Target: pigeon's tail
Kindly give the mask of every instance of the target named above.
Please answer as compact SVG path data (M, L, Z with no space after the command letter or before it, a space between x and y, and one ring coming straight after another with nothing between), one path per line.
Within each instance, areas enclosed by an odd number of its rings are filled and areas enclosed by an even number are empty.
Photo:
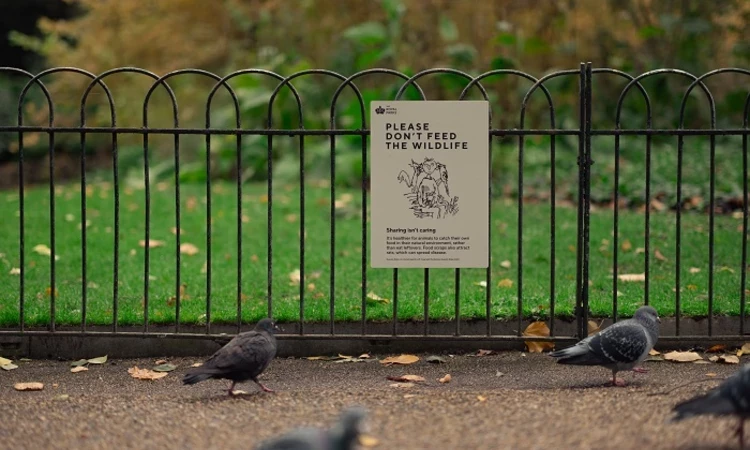
M699 415L727 415L735 412L734 406L729 398L713 394L709 394L691 399L676 405L672 410L677 414L669 421L676 422L691 417Z
M552 352L548 355L552 357L559 358L557 362L561 364L588 365L595 365L601 363L601 359L589 351L588 347L581 345L575 345L570 347Z
M203 371L196 370L191 372L186 373L183 378L183 383L189 385L195 384L199 382L204 381L212 377L213 374Z

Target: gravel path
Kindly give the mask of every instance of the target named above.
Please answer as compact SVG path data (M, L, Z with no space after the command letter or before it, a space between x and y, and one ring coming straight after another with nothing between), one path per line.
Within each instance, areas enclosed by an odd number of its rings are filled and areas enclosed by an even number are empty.
M80 449L251 449L259 440L301 425L326 425L334 421L342 407L357 403L370 409L370 435L379 440L376 449L706 449L738 448L733 434L735 419L693 419L677 424L665 423L673 404L716 385L716 381L686 385L667 395L662 392L688 381L707 378L709 372L722 378L738 369L737 365L647 362L648 374L623 373L628 388L607 387L608 370L558 365L545 355L512 352L480 357L461 355L448 358L445 364L431 364L422 360L409 366L384 366L376 361L352 363L277 358L262 379L276 394L260 393L252 382L237 386L250 394L231 398L224 392L227 382L211 380L190 387L180 384L183 372L201 358L170 358L178 368L163 379L148 382L131 378L126 369L135 366L153 368L155 359L115 360L80 373L70 373L69 361L21 361L17 370L0 372L0 448L17 449L71 448ZM405 374L423 375L427 381L409 388L395 387L385 377ZM15 392L15 382L44 382L44 391ZM453 380L443 385L436 380L449 372Z

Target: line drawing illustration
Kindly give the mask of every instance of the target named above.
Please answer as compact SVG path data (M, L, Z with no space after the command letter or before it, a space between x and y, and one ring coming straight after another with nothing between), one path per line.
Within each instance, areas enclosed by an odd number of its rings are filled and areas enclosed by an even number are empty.
M419 218L434 218L443 219L450 215L454 216L459 212L458 201L459 197L455 196L451 199L448 181L448 170L446 165L430 157L425 157L423 162L418 163L411 159L409 166L411 170L411 175L405 170L401 170L397 177L399 183L405 183L409 190L405 195L409 203L409 208L413 210L414 215Z

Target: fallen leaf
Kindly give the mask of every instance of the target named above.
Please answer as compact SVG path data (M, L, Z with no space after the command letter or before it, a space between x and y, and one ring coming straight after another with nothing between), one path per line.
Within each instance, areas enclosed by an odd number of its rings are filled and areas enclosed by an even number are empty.
M529 324L522 334L525 336L542 336L547 337L550 335L550 331L545 321L536 321ZM550 350L554 348L554 343L550 342L536 341L524 341L527 348L530 353L540 353L546 350Z
M34 391L43 390L44 386L43 383L37 382L27 382L23 383L16 383L14 386L15 389L19 391Z
M513 281L510 279L506 278L501 280L498 282L498 287L507 288L509 288L513 286Z
M695 290L699 287L697 285L693 284L689 284L686 286L688 290Z
M40 244L33 247L33 251L41 255L47 256L51 256L51 249L47 246L43 244Z
M415 384L411 382L406 382L404 383L394 383L389 385L390 387L405 388L410 388L414 386Z
M21 273L21 269L19 268L11 268L10 272L8 273L11 275L20 275Z
M172 371L176 369L176 366L172 364L164 363L166 364L161 364L154 367L152 370L156 372L168 372Z
M439 382L444 384L449 383L452 379L451 375L449 374L447 374L438 380Z
M721 266L718 270L718 272L729 272L732 274L736 273L735 272L735 270L727 266Z
M81 359L76 361L71 362L71 366L74 367L76 367L86 365L90 362L89 361L85 359Z
M641 281L645 281L645 273L640 273L642 274L622 274L618 275L618 279L622 281L633 282Z
M506 269L510 269L511 267L511 263L509 260L505 260L500 263L500 266Z
M706 350L706 353L717 353L725 351L726 347L726 346L722 344L717 344L719 345L715 345Z
M741 348L741 349L737 351L736 356L741 357L741 356L746 354L750 354L750 343L745 343Z
M692 364L711 364L711 362L710 361L702 360L697 360L692 362L694 363Z
M359 355L358 359L367 359L371 358L370 354L369 353L366 353Z
M103 364L107 362L107 355L104 356L90 359L86 360L91 364Z
M655 249L654 254L655 258L662 261L667 261L667 258L657 249Z
M386 377L387 379L391 381L406 382L424 382L425 378L421 376L417 375L402 375L398 376L390 376Z
M649 355L652 356L657 356L662 354L658 351L654 349L652 349L649 351Z
M0 357L0 365L4 365L12 363L12 360L6 358Z
M200 367L204 364L199 362L197 363L195 363L190 366L192 367Z
M626 239L622 242L621 247L622 251L627 252L631 250L632 249L632 245L630 241Z
M340 358L336 356L313 356L311 357L307 357L304 359L311 360L336 360Z
M87 367L83 366L78 366L71 368L70 372L71 371L73 373L77 373L90 370Z
M291 281L291 285L299 285L301 281L301 273L299 269L296 269L288 274Z
M237 390L233 390L230 394L234 396L245 395L249 393L243 390L239 390L239 389Z
M151 370L145 369L141 369L136 366L128 369L128 373L130 373L133 378L144 380L154 380L162 378L167 376L169 374L166 372L155 372Z
M487 282L483 280L481 281L477 282L473 282L475 283L473 284L481 287L485 287L487 286Z
M389 357L384 359L380 361L381 364L388 365L396 364L405 365L412 364L420 360L418 356L407 354L401 354L403 355L393 357Z
M182 243L180 246L180 253L185 254L189 256L192 256L198 253L199 253L199 251L198 247L193 244L189 243Z
M161 247L165 245L164 241L150 239L148 243L148 247L150 248ZM140 240L139 242L139 246L142 247L146 247L146 241L144 240Z
M406 399L416 397L416 394L406 394L402 397Z
M731 364L739 364L740 361L738 356L732 355L726 355L726 354L718 357L718 361L716 361L720 363Z
M0 365L0 369L7 371L14 370L18 368L18 366L14 364L10 363L6 364Z
M479 349L475 355L472 356L481 357L492 355L496 353L494 350Z
M386 298L383 298L379 296L372 291L369 291L366 296L368 303L372 303L389 304L390 300Z
M442 363L446 363L447 361L443 358L439 356L433 355L426 357L426 362L436 364Z
M706 376L709 377L715 377L718 375L715 373L706 373Z
M693 274L699 273L701 270L700 268L692 267L689 270L690 273Z
M479 395L478 394L477 399L479 402L483 402L487 400L487 398L481 395Z
M591 335L596 333L600 331L603 320L602 322L598 324L594 321L593 320L589 320L587 324L588 324L588 335Z
M664 359L669 361L682 362L691 362L704 359L695 352L685 352L673 351L668 353L664 354Z
M641 247L637 247L635 251L635 254L640 254L645 253L645 248Z
M379 440L374 437L367 435L360 435L359 438L359 444L364 447L369 448L375 447L379 444Z

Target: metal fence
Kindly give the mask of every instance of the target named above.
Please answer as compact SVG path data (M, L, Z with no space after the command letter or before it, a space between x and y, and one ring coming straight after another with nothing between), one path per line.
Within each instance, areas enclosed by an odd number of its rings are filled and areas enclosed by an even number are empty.
M622 286L620 258L622 253L620 184L621 140L628 136L644 137L645 166L642 217L643 249L643 298L636 301L650 303L654 257L652 229L652 139L656 136L676 137L677 163L675 185L678 207L668 213L675 221L671 232L676 241L674 257L667 258L674 267L674 300L664 339L684 340L706 337L730 340L743 336L746 330L748 193L747 179L749 94L744 101L742 127L717 129L715 101L705 82L720 73L750 75L750 70L733 68L719 69L698 77L677 69L654 70L635 77L616 69L592 67L589 62L576 69L557 71L538 78L514 69L493 70L475 77L454 69L429 69L410 76L388 69L369 69L347 77L327 70L308 70L285 77L269 71L257 69L240 70L223 77L201 70L178 70L160 77L137 67L118 68L96 75L74 68L53 68L35 75L13 68L0 68L1 74L14 74L27 80L17 104L17 123L0 125L0 135L15 135L18 151L18 247L8 255L17 257L20 271L2 278L18 285L18 297L3 306L17 313L18 323L0 328L0 336L146 336L199 338L243 331L251 325L243 321L243 274L247 271L248 258L241 217L243 183L239 175L236 180L236 321L233 325L212 321L212 223L211 176L206 177L206 265L205 324L185 323L181 318L181 301L173 302L174 322L154 324L149 316L151 261L150 245L145 245L140 278L143 283L142 324L124 327L119 319L121 255L122 184L118 170L118 138L125 135L142 136L145 215L142 239L148 244L152 236L152 185L149 166L150 140L155 134L174 137L175 229L181 230L179 167L181 163L180 138L189 135L203 136L210 151L213 136L231 136L236 140L237 174L240 170L241 142L249 136L265 136L267 156L267 196L265 241L266 261L265 307L269 316L274 317L274 279L285 275L273 270L274 202L278 194L273 176L274 137L285 136L297 138L297 150L304 161L305 144L312 136L330 138L330 224L328 321L309 321L306 317L306 258L311 254L306 244L306 172L300 163L299 253L300 271L298 321L287 324L282 339L332 339L489 340L515 341L541 339L564 340L587 335L590 306L590 279L592 268L592 226L591 181L599 169L594 163L601 153L591 142L606 136L614 154L611 220L611 320L619 320L621 308L618 289ZM399 291L400 269L392 269L391 320L368 320L368 190L364 183L360 189L361 204L360 319L354 322L336 320L336 284L353 281L337 279L336 216L336 138L347 136L360 138L363 180L367 177L368 146L367 105L358 83L369 75L388 76L403 82L394 99L413 88L425 99L421 83L433 76L450 76L464 81L461 100L473 93L489 100L490 84L494 77L519 77L531 85L522 100L516 127L494 128L490 117L488 140L517 138L518 166L514 209L517 207L513 287L516 296L514 318L496 319L493 295L499 262L491 257L484 284L484 317L462 319L462 270L454 269L453 311L451 320L430 319L431 269L424 269L422 298L405 298ZM101 289L92 295L86 271L92 262L86 225L80 228L80 325L57 324L56 236L61 225L56 222L55 137L64 134L79 135L82 150L91 134L111 137L113 216L112 230L113 282L105 295ZM531 317L524 310L524 278L525 250L524 233L539 224L525 222L524 166L526 138L549 136L548 212L549 276L544 316L550 330L550 337L535 338L522 335ZM680 298L685 287L683 259L683 159L686 137L703 136L709 139L706 181L709 185L708 217L706 311L698 325L687 323ZM738 283L721 288L731 292L740 308L738 321L715 314L715 234L717 209L715 202L717 136L741 136L742 146L735 159L742 167L741 237L736 248ZM29 294L26 285L28 263L25 258L31 244L24 237L36 225L26 220L30 206L24 199L29 187L24 178L24 146L29 133L46 133L49 141L49 296L40 300ZM106 83L108 77L120 73L136 74L154 80L142 107L142 127L119 127L114 97ZM242 127L239 101L231 82L241 76L267 77L279 82L267 105L266 127L254 129ZM178 105L169 82L186 73L205 77L215 84L206 97L205 127L189 128L179 126ZM73 73L91 79L80 102L80 125L74 126L55 125L55 104L43 80L53 73ZM577 143L575 226L560 226L557 203L556 145L563 136ZM649 78L668 75L687 79L677 127L654 128L652 103L643 83ZM294 84L308 75L337 79L339 84L330 102L328 129L305 129L301 124L305 106ZM609 74L627 83L616 101L614 126L608 129L593 127L594 80ZM577 83L577 126L559 127L558 113L548 84L563 77ZM575 258L575 278L564 282L575 284L574 317L558 319L560 277L557 271L559 258ZM94 87L102 88L109 106L111 126L87 126L86 104ZM24 106L31 88L42 90L49 113L47 125L24 125ZM272 119L278 93L290 91L301 126L279 129ZM686 106L691 93L700 92L710 111L710 127L686 129ZM340 128L337 119L337 100L345 91L357 96L362 120L352 128ZM211 105L218 92L230 94L234 110L234 128L212 128ZM153 127L153 94L160 89L171 98L172 127ZM526 128L528 106L534 93L545 98L549 127ZM621 117L625 100L636 96L643 100L642 128L623 128ZM111 305L111 324L89 324L87 308L93 295ZM87 223L87 154L80 151L80 221ZM48 306L49 319L45 326L27 324L27 305L41 300ZM174 237L174 296L181 298L181 237L178 231ZM419 302L423 319L403 321L398 318L399 304ZM574 250L561 256L555 240L575 234ZM11 285L4 286L0 298L6 297ZM491 230L491 241L499 238Z

